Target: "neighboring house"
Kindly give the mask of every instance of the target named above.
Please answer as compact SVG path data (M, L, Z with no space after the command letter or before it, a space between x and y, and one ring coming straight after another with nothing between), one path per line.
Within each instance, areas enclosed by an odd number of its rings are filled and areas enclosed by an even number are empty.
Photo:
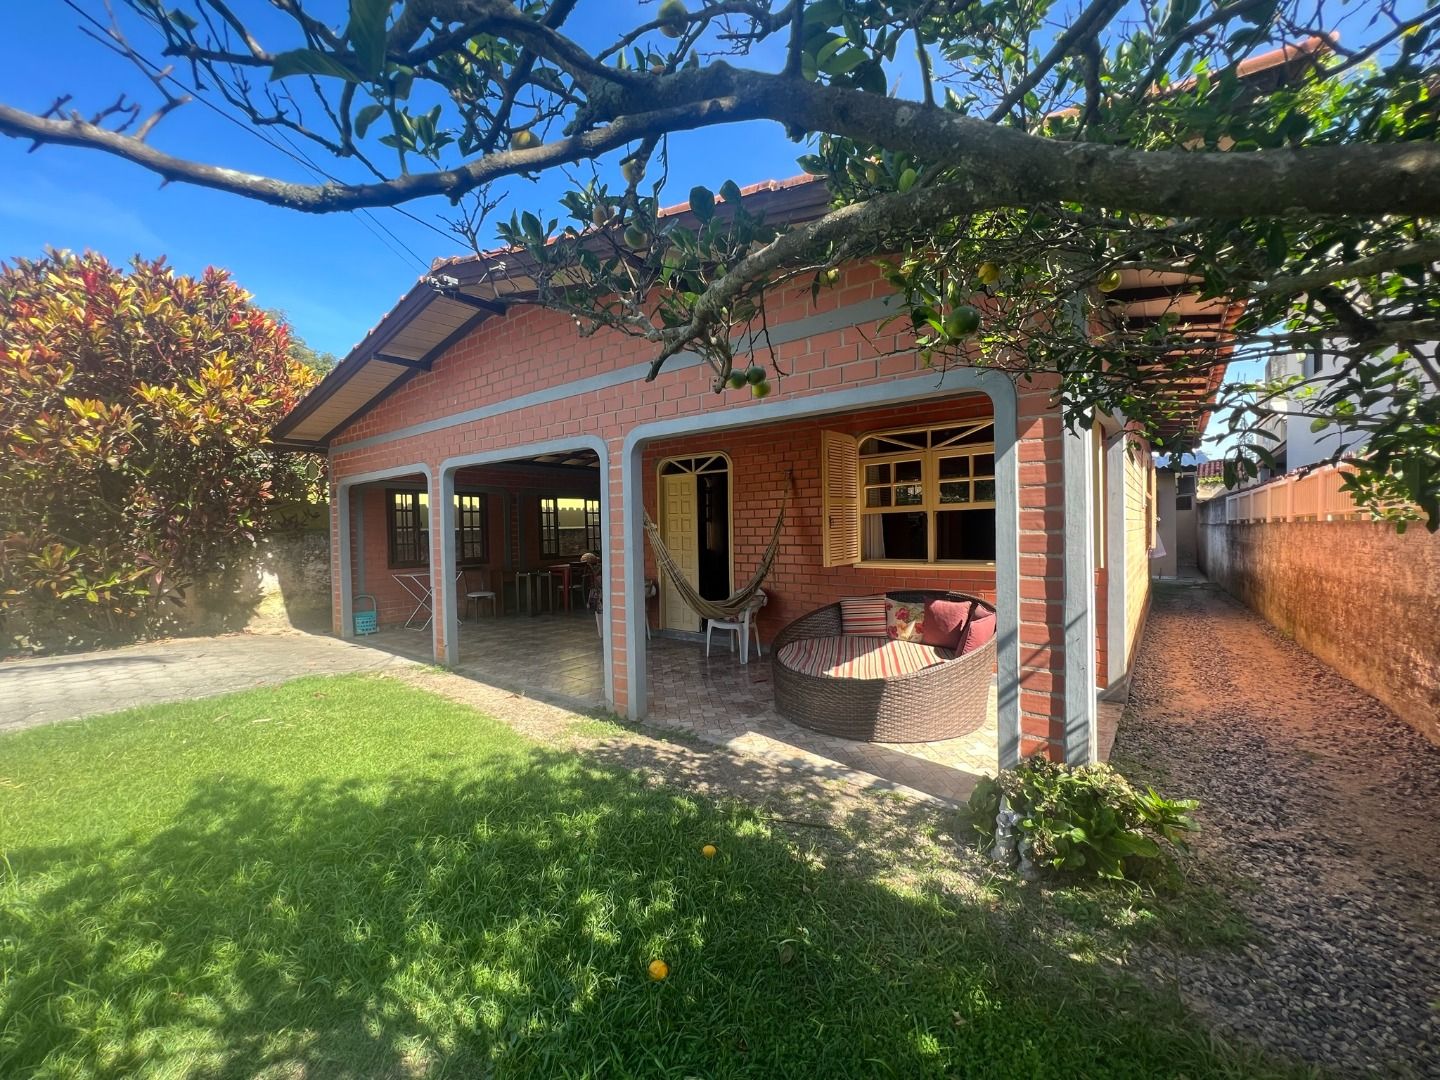
M1366 440L1364 433L1344 430L1332 425L1315 432L1312 427L1312 417L1302 413L1303 403L1283 398L1276 402L1277 411L1260 425L1273 434L1275 440L1260 440L1276 457L1277 469L1263 469L1256 482L1264 482L1274 477L1361 452ZM1321 349L1273 356L1267 361L1265 378L1271 382L1292 377L1326 380L1338 377L1346 357ZM1366 405L1357 398L1353 403L1368 415L1381 415L1388 409L1388 399ZM1411 364L1411 371L1423 377L1418 365Z
M436 617L430 629L436 662L462 663L460 567L484 568L503 593L512 574L593 548L603 557L605 614L594 647L604 652L605 698L616 711L638 719L647 711L647 617L670 635L699 631L699 618L670 588L647 600L644 581L657 576L641 524L647 512L706 596L724 597L746 580L763 555L778 508L793 482L780 555L767 581L759 635L767 642L792 619L839 598L921 586L977 593L998 605L998 744L1002 764L1037 750L1076 761L1093 758L1097 692L1123 682L1150 598L1148 549L1155 492L1151 453L1116 417L1099 417L1091 430L1067 435L1047 381L1017 384L999 371L965 367L936 372L920 362L899 322L877 328L894 309L884 277L871 263L850 266L839 284L812 299L808 285L775 294L767 323L780 374L768 399L711 390L711 373L696 357L678 355L647 383L654 346L607 331L582 338L568 317L526 302L533 288L523 253L505 252L444 262L446 295L422 279L274 432L279 445L328 454L332 487L335 630L350 637L356 594L374 594L382 623L399 624L415 606L394 576L409 570L434 584ZM823 184L797 180L753 186L744 197L773 219L801 220L822 212L828 197ZM1176 390L1197 404L1218 379ZM1135 279L1114 296L1143 283L1148 303L1156 283Z
M1151 573L1153 578L1176 578L1182 571L1193 572L1197 562L1196 504L1197 494L1197 464L1182 462L1168 463L1156 469L1156 527L1157 543L1152 552Z

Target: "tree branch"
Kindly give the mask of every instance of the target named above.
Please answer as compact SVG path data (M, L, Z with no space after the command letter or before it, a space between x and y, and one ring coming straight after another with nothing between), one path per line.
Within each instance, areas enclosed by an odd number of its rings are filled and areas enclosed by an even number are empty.
M1277 295L1291 295L1309 292L1321 286L1348 279L1367 277L1403 266L1440 261L1440 239L1418 243L1304 274L1274 279L1253 291L1252 295L1260 296Z
M759 118L757 113L733 98L698 102L619 119L608 126L529 149L500 151L455 169L409 174L382 182L359 184L328 183L323 185L295 183L174 157L135 139L74 118L66 120L47 119L0 104L0 134L48 143L102 150L142 166L171 181L181 181L245 196L265 203L313 213L324 213L369 207L392 206L437 194L453 201L482 184L504 176L537 171L594 157L646 136L726 122Z
M1090 6L1069 26L1042 60L1023 78L1015 84L987 118L989 123L996 123L1007 115L1013 107L1038 85L1051 70L1064 59L1081 40L1097 35L1118 13L1125 5L1126 0L1093 0Z
M1050 140L910 101L741 70L720 63L663 77L641 76L637 88L611 87L591 102L593 114L611 125L528 150L496 153L454 169L405 175L382 183L302 185L177 158L83 121L48 119L0 104L0 133L33 140L98 149L130 160L172 180L186 181L313 213L397 204L434 194L454 198L488 180L577 161L645 136L766 118L804 130L828 131L906 152L958 174L949 189L954 211L1068 201L1159 215L1231 217L1239 205L1255 217L1321 213L1359 217L1398 214L1429 216L1440 212L1440 145L1428 142L1215 152L1154 151Z

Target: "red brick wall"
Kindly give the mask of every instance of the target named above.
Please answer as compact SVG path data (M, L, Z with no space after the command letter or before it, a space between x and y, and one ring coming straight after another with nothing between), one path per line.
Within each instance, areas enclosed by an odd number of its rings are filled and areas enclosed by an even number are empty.
M1094 603L1096 618L1096 685L1099 690L1109 686L1108 669L1108 577L1107 568L1097 568L1095 575ZM1104 513L1103 504L1096 512Z
M670 417L716 415L756 404L747 392L712 393L707 367L665 368L652 382L631 382L375 445L345 450L353 441L653 359L653 345L604 331L581 339L565 316L537 309L517 308L505 317L492 318L347 430L331 452L332 474L336 479L424 460L434 472L445 458L585 435L601 437L609 449L608 576L614 590L624 590L622 481L624 437L635 426ZM1021 701L1025 751L1057 745L1061 736L1063 649L1060 622L1062 595L1061 424L1050 402L1050 383L1040 381L1017 388L1020 477ZM909 349L910 339L898 321L881 330L875 323L815 335L779 346L771 404L826 393L838 387L935 378ZM889 292L877 267L857 264L840 285L812 300L806 287L776 298L767 315L773 328ZM776 610L766 617L767 633L788 613L839 586L841 580L820 572L818 558L808 570L797 560L786 562ZM627 682L622 609L611 609L615 706L623 712L633 693ZM756 498L746 506L748 527L764 531L773 519L774 497ZM955 584L993 588L993 578L960 576ZM742 445L753 429L724 435L724 449ZM817 544L818 525L799 534L805 551ZM885 411L907 424L918 408ZM802 448L792 444L787 452L802 465ZM747 560L737 553L737 573L744 577ZM434 531L432 559L439 559L439 534ZM857 418L861 428L890 422ZM934 581L925 570L917 580Z
M795 618L845 596L868 595L901 588L952 589L994 600L995 576L993 568L823 567L822 549L820 434L825 429L856 435L877 429L932 425L950 420L991 415L990 401L983 395L969 395L960 399L772 425L744 432L726 432L659 441L647 447L644 464L645 507L656 518L657 468L661 459L724 450L731 459L732 548L735 586L748 582L766 547L783 497L787 470L794 469L794 488L780 553L765 586L769 601L759 617L761 639L767 641ZM646 545L646 576L657 576L653 554Z

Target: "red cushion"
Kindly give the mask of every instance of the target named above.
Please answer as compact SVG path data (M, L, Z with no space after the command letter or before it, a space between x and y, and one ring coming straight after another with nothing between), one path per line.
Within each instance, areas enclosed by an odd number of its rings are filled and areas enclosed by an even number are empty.
M995 635L997 620L995 612L977 607L974 617L970 620L961 651L962 655L975 651L989 642Z
M955 601L939 599L925 601L921 641L925 644L952 650L958 650L973 605L971 601Z

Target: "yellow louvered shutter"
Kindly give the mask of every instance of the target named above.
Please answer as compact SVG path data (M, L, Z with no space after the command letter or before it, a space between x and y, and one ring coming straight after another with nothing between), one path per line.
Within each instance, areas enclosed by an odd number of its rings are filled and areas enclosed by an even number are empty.
M851 565L860 561L858 443L853 437L839 432L822 431L823 561L825 566Z

